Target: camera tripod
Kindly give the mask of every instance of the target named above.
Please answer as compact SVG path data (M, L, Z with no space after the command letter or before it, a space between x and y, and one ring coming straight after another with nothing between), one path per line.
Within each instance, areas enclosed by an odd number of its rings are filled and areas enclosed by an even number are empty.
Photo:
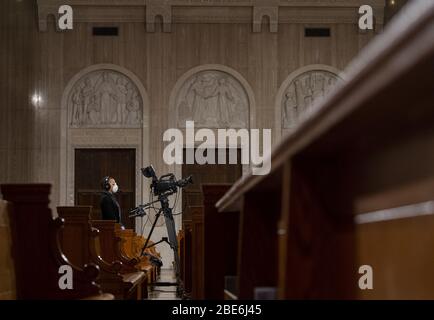
M142 216L146 214L144 210L151 207L153 203L160 202L161 206L157 212L149 233L141 252L141 256L145 255L145 250L159 243L163 242L167 242L170 246L173 251L174 255L174 262L175 269L176 283L160 283L157 285L163 285L167 286L176 285L177 287L177 295L180 297L184 297L184 291L183 284L182 280L180 276L180 260L178 250L178 245L174 220L172 212L172 209L169 204L168 196L176 192L173 191L168 191L158 196L158 200L156 200L140 206L131 212L137 212L129 217L133 217ZM162 213L164 217L169 241L166 237L150 246L148 246L149 241L158 220Z

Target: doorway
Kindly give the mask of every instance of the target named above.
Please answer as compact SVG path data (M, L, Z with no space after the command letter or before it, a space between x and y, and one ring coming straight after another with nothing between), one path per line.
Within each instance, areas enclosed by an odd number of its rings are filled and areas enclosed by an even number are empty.
M186 149L184 148L183 158L185 163L182 166L182 176L185 177L192 174L194 183L183 191L182 196L182 203L187 205L186 210L183 214L183 219L191 219L191 214L188 206L199 206L203 204L202 184L215 183L233 183L239 179L242 175L241 154L241 149L237 148L236 150L237 154L237 160L236 164L229 164L229 149L226 149L226 164L205 164L201 165L196 163L192 164L186 164ZM215 149L214 153L217 157L219 149ZM205 156L208 150L204 150L204 154Z
M125 228L130 228L135 229L135 219L128 218L128 214L131 209L135 207L135 189L136 182L135 169L136 149L93 149L85 148L83 149L75 149L74 191L75 205L89 205L93 207L92 212L92 219L101 219L100 200L102 190L101 183L104 176L111 176L115 178L120 190L115 196L121 208L121 220Z

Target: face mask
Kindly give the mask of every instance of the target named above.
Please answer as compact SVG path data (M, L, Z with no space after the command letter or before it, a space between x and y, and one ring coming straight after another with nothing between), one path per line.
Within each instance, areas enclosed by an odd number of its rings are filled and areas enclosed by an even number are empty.
M119 189L117 184L115 184L114 186L113 184L112 191L113 193L117 193L118 189Z

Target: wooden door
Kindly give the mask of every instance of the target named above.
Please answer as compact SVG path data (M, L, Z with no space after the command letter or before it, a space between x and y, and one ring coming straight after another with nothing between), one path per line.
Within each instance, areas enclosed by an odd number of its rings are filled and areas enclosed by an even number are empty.
M229 148L226 152L226 164L206 164L202 165L196 164L185 164L186 154L185 148L184 151L184 163L182 167L182 176L186 178L189 174L193 176L193 185L188 186L183 192L182 201L183 199L183 206L188 205L183 215L183 219L191 219L191 213L188 209L189 206L199 206L203 205L203 201L202 184L212 184L216 183L221 184L233 183L239 179L242 175L241 154L241 150L237 148L237 164L229 164ZM215 153L217 158L218 153L216 149Z
M101 219L100 200L102 190L101 185L102 178L107 175L114 177L119 187L119 192L115 195L120 205L122 214L121 218L122 222L126 228L135 228L134 219L128 218L128 211L135 206L135 149L75 149L75 183L74 187L75 193L75 205L90 205L93 207L92 214L92 219Z

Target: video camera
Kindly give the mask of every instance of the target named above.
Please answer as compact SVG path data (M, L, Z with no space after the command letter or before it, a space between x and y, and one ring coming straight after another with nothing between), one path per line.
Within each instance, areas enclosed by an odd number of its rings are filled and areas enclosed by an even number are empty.
M180 180L176 180L175 174L171 173L163 175L159 178L157 177L154 169L152 166L148 166L148 167L140 169L143 175L148 178L152 178L151 190L154 194L158 196L163 195L169 195L177 192L178 188L182 188L189 184L193 183L192 177L191 175L186 178Z

